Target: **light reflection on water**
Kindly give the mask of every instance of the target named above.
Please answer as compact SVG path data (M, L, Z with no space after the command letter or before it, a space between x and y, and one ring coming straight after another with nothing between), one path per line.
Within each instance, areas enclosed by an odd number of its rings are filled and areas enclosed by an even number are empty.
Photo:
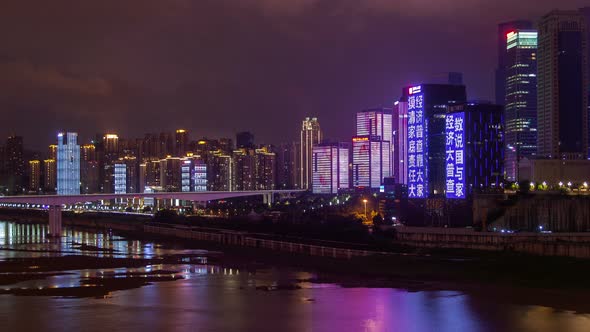
M30 257L48 257L68 255L82 255L96 257L131 258L151 258L174 254L205 254L206 250L189 250L167 249L151 242L144 242L136 240L130 240L107 231L83 231L65 227L63 236L58 240L48 237L48 226L44 224L37 224L19 223L0 221L0 260L9 258Z
M532 305L522 298L516 299L509 292L468 294L456 291L428 291L410 292L398 289L372 288L344 288L331 284L299 283L301 290L261 291L256 286L291 283L313 277L310 273L288 269L268 269L252 272L226 267L182 264L178 265L150 265L138 268L89 269L66 272L71 274L53 276L43 280L26 281L5 287L74 287L80 285L79 279L103 275L110 276L120 273L148 273L160 270L175 271L186 279L176 281L156 283L140 288L114 292L107 298L84 298L80 299L0 295L0 331L22 330L27 331L43 330L118 331L140 330L153 331L400 331L406 332L445 331L590 331L590 315L547 305ZM155 244L128 240L112 234L67 230L60 244L44 238L44 225L22 225L0 222L0 247L24 250L33 248L71 251L89 255L135 256L158 255L164 250ZM47 253L0 250L1 257L45 255L62 255L59 253ZM74 242L113 250L113 253L79 250Z

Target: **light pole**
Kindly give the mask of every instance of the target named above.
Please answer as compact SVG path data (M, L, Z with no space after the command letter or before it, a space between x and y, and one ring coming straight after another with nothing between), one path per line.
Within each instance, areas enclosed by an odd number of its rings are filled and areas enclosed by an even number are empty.
M367 199L363 199L364 206L365 212L365 220L367 220L367 204L368 200Z

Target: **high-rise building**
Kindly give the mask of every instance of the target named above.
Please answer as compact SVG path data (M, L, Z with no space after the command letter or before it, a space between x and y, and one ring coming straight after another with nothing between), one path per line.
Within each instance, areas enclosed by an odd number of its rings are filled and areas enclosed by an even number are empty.
M102 147L102 157L101 161L102 167L101 172L103 191L105 193L113 193L115 186L113 181L114 179L114 167L119 158L119 153L120 149L119 144L119 139L118 135L114 134L107 134L103 136Z
M299 150L299 143L289 143L287 144L282 144L275 148L275 152L277 157L276 184L276 189L293 189L298 188L299 176L297 171L297 167L299 160L298 156Z
M168 157L161 160L160 163L160 177L161 185L164 191L171 192L177 192L181 191L182 183L182 176L181 159L177 157Z
M43 177L44 181L43 186L45 193L55 193L57 189L57 165L56 160L52 159L46 159L43 163Z
M41 181L41 164L40 160L30 160L29 163L29 192L35 193L39 192L42 188Z
M6 141L4 152L5 156L5 182L8 192L13 194L16 193L22 193L25 188L25 167L24 156L23 138L20 136L10 136Z
M49 145L49 159L57 160L57 145L55 144L51 144L53 145Z
M456 199L465 199L473 193L493 188L499 188L503 180L504 143L503 126L503 109L501 105L481 103L468 103L449 106L449 112L446 116L446 138L445 142L446 158L446 185L445 192L447 198ZM412 196L411 192L407 195ZM414 188L408 188L410 191Z
M177 131L176 129L175 142L175 152L174 156L179 157L184 157L188 151L189 139L189 134L187 130L183 129L178 129Z
M302 128L300 136L300 179L301 189L311 189L312 181L312 149L314 145L321 143L322 139L322 132L317 118L309 118L309 117L302 121Z
M506 98L506 70L508 66L507 39L507 34L513 31L522 29L525 30L533 28L533 23L525 20L519 20L503 23L498 25L497 45L498 61L498 66L495 73L495 86L496 104L504 105Z
M244 148L249 149L253 149L255 148L254 139L254 135L250 132L240 132L236 134L236 146L239 150Z
M118 135L114 134L106 134L103 138L104 149L105 159L111 161L118 159L119 149L119 139Z
M375 139L379 139L388 143L390 147L390 154L382 156L390 160L385 161L391 168L387 176L391 176L393 169L393 163L391 162L393 157L393 133L392 114L393 110L389 108L379 108L375 109L370 109L361 111L356 114L356 136L369 136Z
M505 159L506 179L513 181L519 181L518 164L522 158L530 158L536 154L537 150L537 49L537 30L514 30L507 33L506 38L506 67L504 71L506 76L505 113Z
M58 195L76 195L80 194L80 147L77 142L77 133L72 132L58 133L57 164L57 191Z
M275 174L276 166L276 154L270 151L267 147L263 147L255 150L256 181L256 190L271 190L275 189L276 181Z
M113 184L114 188L113 192L116 194L123 194L127 193L127 180L126 176L127 172L126 168L126 164L121 162L116 162L113 166Z
M233 163L233 186L232 190L239 191L246 191L255 190L256 186L256 162L255 151L251 149L239 149L234 151L232 155Z
M97 158L97 154L95 145L91 144L86 144L81 146L80 169L81 193L86 194L100 193L100 184L99 180L100 172L100 165Z
M113 180L114 188L113 192L117 193L117 189L121 193L135 193L139 192L140 185L139 184L139 165L136 156L126 156L120 158L114 164L114 171ZM122 176L124 170L124 176Z
M232 157L221 153L212 153L209 157L207 162L208 176L208 186L210 191L231 191L233 187L233 174Z
M391 167L390 162L391 151L390 142L381 140L381 136L356 136L352 138L352 185L356 188L379 189L385 177L390 177L390 173Z
M538 114L538 155L541 157L559 159L586 159L588 155L588 56L587 25L584 17L580 11L564 11L554 10L540 19L538 30Z
M407 136L407 181L409 198L426 198L432 195L443 195L445 188L445 118L448 106L453 104L466 102L466 93L465 86L458 85L423 84L404 88L402 92L402 101L407 101L408 105Z
M192 191L196 192L207 191L207 182L208 184L207 175L208 177L207 170L207 166L205 162L199 157L191 158L192 162L192 168L191 179Z
M393 156L392 161L394 182L402 184L407 184L407 165L408 151L407 147L408 135L408 105L407 101L399 101L394 104L392 127L393 125Z
M313 194L337 194L340 189L349 189L349 146L345 143L337 143L335 144L321 144L313 147Z

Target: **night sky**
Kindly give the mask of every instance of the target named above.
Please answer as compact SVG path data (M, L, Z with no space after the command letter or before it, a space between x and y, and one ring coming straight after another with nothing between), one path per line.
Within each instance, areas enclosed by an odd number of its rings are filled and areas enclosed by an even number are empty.
M233 137L236 131L249 130L255 133L256 143L278 143L296 139L302 118L317 115L327 138L348 140L353 132L353 113L364 108L390 104L399 96L402 86L427 79L437 73L452 71L463 72L470 99L493 99L493 72L496 66L496 32L498 23L519 18L535 19L559 5L561 9L572 9L588 5L587 0L351 0L121 0L74 1L55 0L3 1L0 12L0 107L3 116L0 125L1 137L14 133L25 136L25 146L41 149L55 140L55 133L62 129L78 131L85 141L96 133L111 131L126 137L142 137L144 133L187 128L193 137Z

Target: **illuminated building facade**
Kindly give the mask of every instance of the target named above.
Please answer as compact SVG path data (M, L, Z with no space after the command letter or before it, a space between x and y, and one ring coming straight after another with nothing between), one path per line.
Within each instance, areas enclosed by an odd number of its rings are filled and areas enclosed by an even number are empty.
M256 149L255 152L256 181L256 190L271 190L275 189L276 161L276 154L268 150L265 146L264 148Z
M530 158L537 153L537 62L536 58L537 48L537 30L514 30L507 33L506 38L507 67L505 69L506 76L505 113L505 158L506 180L519 181L518 164L522 158Z
M466 102L466 90L464 85L436 84L423 84L407 87L402 90L402 100L408 102L407 167L407 176L408 194L410 199L427 198L434 195L443 195L446 186L446 155L445 151L446 125L445 118L449 105Z
M212 153L207 163L207 169L211 170L208 174L208 186L210 191L232 191L233 175L233 167L232 156L221 153Z
M44 183L43 185L45 193L55 193L57 188L57 165L56 160L52 159L46 159L43 163L43 175Z
M384 178L390 176L391 165L390 164L390 142L381 140L380 136L355 136L352 140L352 149L353 153L352 160L352 183L355 188L362 188L379 189Z
M312 181L312 149L314 145L321 143L322 139L322 132L317 118L309 118L309 117L302 121L302 128L300 136L300 181L301 189L311 189Z
M81 186L81 193L85 194L100 193L100 165L98 159L95 145L91 144L88 144L81 146L80 174Z
M586 159L588 155L588 55L587 24L583 15L580 11L564 11L554 10L541 18L538 29L538 99L537 103L538 111L538 156L553 159Z
M40 160L30 160L29 163L29 192L36 193L40 191L41 191L42 187L41 182L42 177L41 176L41 164Z
M503 107L500 105L480 103L467 103L450 106L445 121L445 143L446 157L445 164L446 174L445 178L446 184L445 193L447 198L454 199L465 199L475 192L481 192L492 189L498 188L502 185L504 171L503 167L504 157Z
M335 144L321 144L313 147L313 194L337 194L340 189L349 189L349 146L344 143L337 143Z
M376 109L370 109L359 112L356 115L356 136L377 136L381 138L381 140L389 142L390 149L388 165L393 166L392 160L393 156L393 131L392 116L393 110L390 108L378 108ZM392 174L392 168L389 173Z
M80 147L77 143L77 133L72 132L58 133L57 164L57 195L76 195L80 194Z
M246 191L255 190L256 186L256 162L255 151L251 149L239 149L234 151L232 155L233 159L233 186L232 190L237 191Z
M116 162L113 167L114 171L113 174L114 194L122 194L127 193L127 168L125 163Z
M207 184L208 180L207 167L206 163L200 159L194 159L192 165L193 169L192 178L192 184L193 188L192 191L196 192L207 191Z
M516 30L524 30L533 29L533 24L531 21L523 20L519 20L515 21L507 22L498 25L497 44L498 62L498 66L495 73L495 103L502 106L506 101L506 84L507 70L509 67L509 60L507 50L507 34Z
M187 130L183 129L177 129L175 135L175 143L174 156L180 157L184 157L188 151L189 141L189 134Z

